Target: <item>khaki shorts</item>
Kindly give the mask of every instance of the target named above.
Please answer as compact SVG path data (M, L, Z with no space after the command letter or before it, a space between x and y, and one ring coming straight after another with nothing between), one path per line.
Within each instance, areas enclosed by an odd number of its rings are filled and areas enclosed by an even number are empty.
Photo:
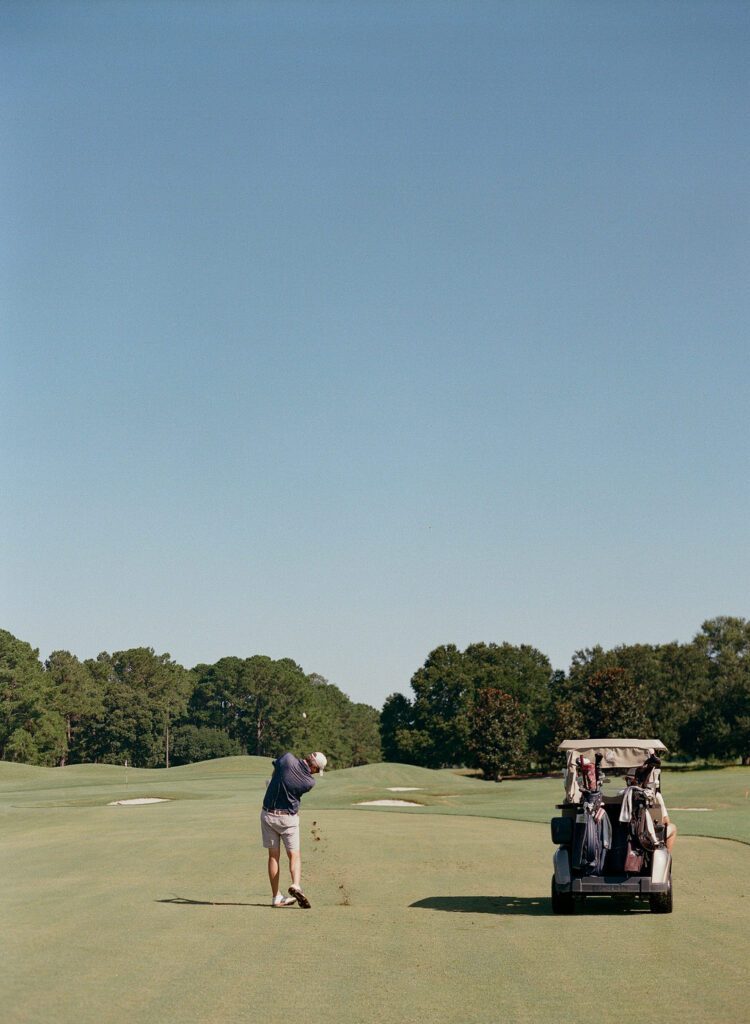
M279 850L281 841L288 853L300 850L299 815L272 813L262 810L260 816L263 847L272 850Z

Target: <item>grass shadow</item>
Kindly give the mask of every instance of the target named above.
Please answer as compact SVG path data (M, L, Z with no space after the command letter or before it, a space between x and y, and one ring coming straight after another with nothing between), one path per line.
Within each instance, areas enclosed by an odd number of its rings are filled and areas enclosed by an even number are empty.
M155 902L166 904L189 906L238 906L261 907L268 907L271 903L252 903L233 901L215 901L199 900L183 897L176 897L156 900Z

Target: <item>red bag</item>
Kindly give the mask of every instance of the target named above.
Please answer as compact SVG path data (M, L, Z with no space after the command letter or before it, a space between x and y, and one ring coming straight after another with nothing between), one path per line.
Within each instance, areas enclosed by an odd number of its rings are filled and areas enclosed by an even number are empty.
M644 852L635 847L629 838L627 845L627 849L624 868L625 873L636 873L642 870L644 859Z

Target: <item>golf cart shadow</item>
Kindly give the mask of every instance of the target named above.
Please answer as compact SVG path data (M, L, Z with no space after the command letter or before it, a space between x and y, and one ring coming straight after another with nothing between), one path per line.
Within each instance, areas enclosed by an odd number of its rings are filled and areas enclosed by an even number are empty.
M480 895L478 896L433 896L418 901L410 905L413 908L459 913L480 913L500 915L528 915L532 916L547 915L551 913L549 897L534 897L498 896Z
M457 913L479 913L500 915L552 916L551 898L544 896L535 897L491 896L437 896L425 898L410 905L415 908ZM577 913L612 916L649 913L648 903L638 903L628 898L607 900L587 899Z

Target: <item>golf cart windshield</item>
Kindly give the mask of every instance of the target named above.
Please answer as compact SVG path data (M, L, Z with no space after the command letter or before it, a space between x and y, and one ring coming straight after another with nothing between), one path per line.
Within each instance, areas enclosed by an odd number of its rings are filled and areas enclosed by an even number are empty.
M650 755L661 756L669 752L659 739L603 738L601 739L578 739L564 740L557 749L566 755L565 790L565 798L567 802L577 802L580 798L580 791L576 776L576 761L580 756L593 762L597 754L601 755L601 769L633 769L643 765Z

